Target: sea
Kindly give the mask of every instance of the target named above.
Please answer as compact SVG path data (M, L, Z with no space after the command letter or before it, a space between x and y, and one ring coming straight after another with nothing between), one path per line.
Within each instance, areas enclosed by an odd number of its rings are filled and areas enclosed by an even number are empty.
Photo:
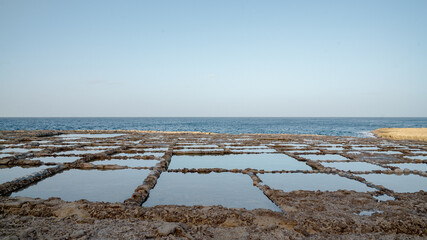
M240 134L249 133L280 134L312 134L334 136L373 137L370 131L380 128L402 128L427 127L427 118L341 118L315 117L269 118L244 117L232 118L215 117L211 118L191 117L182 118L174 117L161 118L155 117L143 117L127 118L116 117L114 118L104 117L102 118L0 118L0 130L142 130L165 131L194 131L218 133Z

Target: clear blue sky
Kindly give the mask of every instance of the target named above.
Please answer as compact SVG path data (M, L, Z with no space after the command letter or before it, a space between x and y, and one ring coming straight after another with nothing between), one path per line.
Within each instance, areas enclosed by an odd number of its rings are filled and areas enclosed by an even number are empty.
M168 1L86 1L0 0L0 117L62 117L121 116L125 117L176 116L239 116L270 117L321 116L342 117L353 116L382 117L427 117L427 0L305 1L251 1L247 0L201 1L172 0Z

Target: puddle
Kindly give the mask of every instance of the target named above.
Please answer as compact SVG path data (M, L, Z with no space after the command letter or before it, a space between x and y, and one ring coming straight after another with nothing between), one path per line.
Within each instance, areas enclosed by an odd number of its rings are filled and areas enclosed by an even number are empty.
M379 151L377 152L370 152L368 153L377 154L386 154L393 155L402 154L402 152L398 151Z
M265 174L258 174L261 180L271 188L276 189L281 189L287 192L298 190L301 190L318 191L316 190L325 191L350 190L358 191L359 192L376 191L376 189L371 188L360 182L335 175L331 174L320 174L286 173L267 173Z
M427 151L411 151L412 154L417 155L418 154L423 155L427 155Z
M154 167L160 161L154 160L140 160L132 159L124 160L116 159L112 159L110 160L94 161L90 163L92 163L96 165L115 165L133 167Z
M295 159L283 154L239 154L235 155L209 155L197 156L183 155L173 156L170 164L169 169L196 168L213 168L236 169L243 169L250 168L259 170L263 169L267 171L278 170L313 170L308 165Z
M297 149L301 149L309 147L309 145L303 144L278 144L275 146L281 147L285 147Z
M360 211L360 213L359 214L355 213L356 215L363 216L372 216L372 214L377 213L383 213L383 211L375 210L363 210L365 211Z
M393 166L398 167L403 170L404 169L406 168L410 170L427 171L427 164L421 163L401 163L397 164L388 164L389 166Z
M210 152L214 151L217 152L221 152L225 150L217 148L215 149L188 149L172 150L175 152L191 152L189 153L194 152Z
M103 150L108 149L118 148L121 146L92 146L88 147L85 147L85 149L101 149L99 150L105 149Z
M187 148L217 148L218 146L219 145L215 145L211 144L212 145L178 145L176 146ZM166 149L167 151L167 148Z
M393 200L395 200L395 198L391 196L384 194L383 195L375 196L373 196L374 198L378 200L378 202Z
M142 150L149 152L164 152L168 151L168 148L143 148Z
M25 176L42 170L48 168L45 166L37 167L25 168L18 166L14 167L8 168L0 168L0 184L2 184L6 182L11 181L17 178L20 178Z
M380 148L373 146L362 146L356 147L358 146L352 146L352 149L357 150L364 151L379 150Z
M163 153L146 152L144 153L123 153L115 154L112 156L117 157L125 157L132 158L137 157L148 156L161 157L165 154Z
M0 146L3 146L1 147L16 148L21 147L25 145L26 144L4 144Z
M304 154L315 153L320 153L320 150L299 150L295 151L286 151L288 152L296 154L302 154L306 153Z
M21 196L46 199L50 197L59 197L66 201L74 201L82 199L86 199L90 201L121 202L130 197L133 193L137 186L141 184L148 175L150 171L148 170L140 170L130 169L103 171L95 170L79 170L73 169L43 180L35 185L29 187L13 194L10 196Z
M329 154L321 155L309 154L307 155L299 155L299 156L310 160L317 161L332 160L339 161L343 161L350 160L340 155L336 154Z
M272 153L277 151L274 149L267 148L255 149L252 148L248 149L244 148L236 149L238 148L234 148L229 150L232 152L243 152L260 153Z
M360 174L359 176L364 178L368 181L374 184L379 185L385 186L384 187L399 193L410 192L417 192L421 190L427 191L427 178L421 176L415 175L409 174L411 175L405 175L383 174Z
M251 146L239 145L235 145L237 146L229 146L229 148L237 148L252 149L269 149L268 147L263 145Z
M43 162L44 163L54 162L57 163L67 163L76 161L76 160L81 158L79 157L70 157L58 156L56 157L40 157L32 159L30 160L39 160Z
M49 147L69 147L73 145L40 145L40 147L44 148Z
M1 153L25 153L30 151L30 149L20 148L6 148L2 150L1 149Z
M427 160L427 156L405 156L405 158L408 158L413 160L417 159L420 160Z
M354 155L363 154L361 152L351 151L345 152L348 154L356 154Z
M14 155L12 154L10 154L0 153L0 158L9 157Z
M67 151L55 153L58 155L68 155L72 154L77 155L90 154L94 154L104 152L104 150L70 150L72 151Z
M57 137L65 139L73 139L90 138L108 138L120 136L122 136L125 134L63 134L58 136Z
M161 175L155 187L150 192L150 196L143 206L150 207L158 205L184 205L188 206L199 205L209 206L214 205L221 205L230 208L244 208L251 210L258 208L270 209L277 212L281 210L274 204L257 188L252 185L252 179L247 175L236 173L212 173L208 174L186 173L188 174L164 172Z
M326 167L332 167L340 170L347 171L365 171L382 170L386 170L385 168L372 164L364 162L322 162L321 164Z
M344 148L339 146L333 146L331 147L321 148L324 149L331 151L340 151L344 150Z
M76 141L72 141L70 142L63 142L64 144L68 144L72 146L74 145L81 144L90 144L93 142L89 142L81 141L82 142L78 141L80 142Z

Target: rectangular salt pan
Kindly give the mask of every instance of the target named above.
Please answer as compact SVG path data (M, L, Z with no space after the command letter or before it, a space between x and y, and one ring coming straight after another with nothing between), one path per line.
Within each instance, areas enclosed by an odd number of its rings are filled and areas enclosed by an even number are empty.
M67 151L55 153L58 155L72 155L70 154L76 155L91 154L95 154L100 153L106 151L104 150L70 150L72 151Z
M332 160L339 161L343 161L350 160L340 155L336 154L329 154L321 155L309 154L307 155L299 155L299 156L310 160L317 161Z
M398 151L373 151L369 153L376 154L386 154L393 155L402 154L402 152Z
M39 160L43 162L44 163L54 162L55 163L68 163L73 162L80 158L81 157L72 157L59 156L55 157L39 157L31 159L32 160Z
M72 139L89 138L109 138L114 137L121 136L124 134L66 134L62 135L59 135L58 137L66 139Z
M30 149L20 148L6 148L0 151L3 153L25 153L30 151Z
M113 159L109 160L106 160L90 162L96 165L115 165L131 167L152 167L156 165L156 164L160 162L156 160L142 160L130 159L124 160L117 159Z
M308 165L295 159L283 154L238 154L234 155L213 155L193 156L185 155L173 156L171 162L169 169L196 168L213 168L236 169L244 169L249 168L261 170L262 169L269 171L276 170L313 170Z
M417 175L405 175L383 174L362 174L358 175L364 178L368 181L374 184L379 185L385 186L384 187L399 193L410 192L417 192L421 190L427 191L427 178Z
M407 158L414 160L416 159L421 160L427 160L427 156L404 156Z
M261 153L269 153L276 152L276 150L275 149L263 148L258 149L252 148L234 148L229 150L232 152L244 152Z
M274 204L258 189L252 185L252 180L248 175L232 173L216 173L204 174L190 173L186 174L180 173L172 173L166 172L161 174L155 187L151 192L147 201L142 205L149 207L160 205L187 205L185 206L202 205L206 206L213 205L221 205L230 208L245 208L249 210L260 208L269 209L275 211L281 210Z
M364 151L375 150L379 150L379 148L375 146L362 146L358 147L356 146L352 146L352 149L357 150Z
M38 167L25 168L17 166L16 167L6 168L0 168L0 184L2 184L6 182L14 180L14 179L23 177L27 175L35 173L47 168L46 166Z
M296 154L301 154L316 153L320 153L320 150L298 150L294 151L286 151L288 152Z
M125 157L132 158L137 157L148 156L161 157L165 154L163 153L147 152L143 153L123 153L115 154L112 156L117 157Z
M328 162L322 162L321 164L326 167L332 167L340 170L347 171L365 171L382 170L386 170L385 168L372 164L364 162L332 162L326 163Z
M316 190L325 191L350 190L361 192L374 191L377 189L369 188L364 184L355 180L348 179L337 175L327 174L320 174L286 173L266 173L264 174L258 174L263 183L274 189L280 189L288 192L292 191L301 190L318 191Z
M388 164L389 166L393 166L398 167L403 170L404 169L406 168L410 170L427 171L427 164L423 163L401 163L397 164Z
M0 153L0 158L9 157L14 155L12 154L8 154Z
M149 174L149 170L140 170L130 169L105 171L93 170L79 170L73 169L43 180L34 185L20 191L12 194L12 197L17 196L21 196L46 199L50 197L59 197L66 201L74 201L82 199L86 199L90 201L121 202L130 197L138 185L140 185Z

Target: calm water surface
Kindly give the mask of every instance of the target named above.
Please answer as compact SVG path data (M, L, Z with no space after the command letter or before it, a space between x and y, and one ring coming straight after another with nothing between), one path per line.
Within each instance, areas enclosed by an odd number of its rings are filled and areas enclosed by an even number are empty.
M0 118L0 130L41 130L45 129L58 130L120 130L145 130L168 131L195 131L236 134L243 133L268 133L311 134L338 136L346 136L365 137L370 136L369 132L378 128L391 127L427 127L427 118Z

